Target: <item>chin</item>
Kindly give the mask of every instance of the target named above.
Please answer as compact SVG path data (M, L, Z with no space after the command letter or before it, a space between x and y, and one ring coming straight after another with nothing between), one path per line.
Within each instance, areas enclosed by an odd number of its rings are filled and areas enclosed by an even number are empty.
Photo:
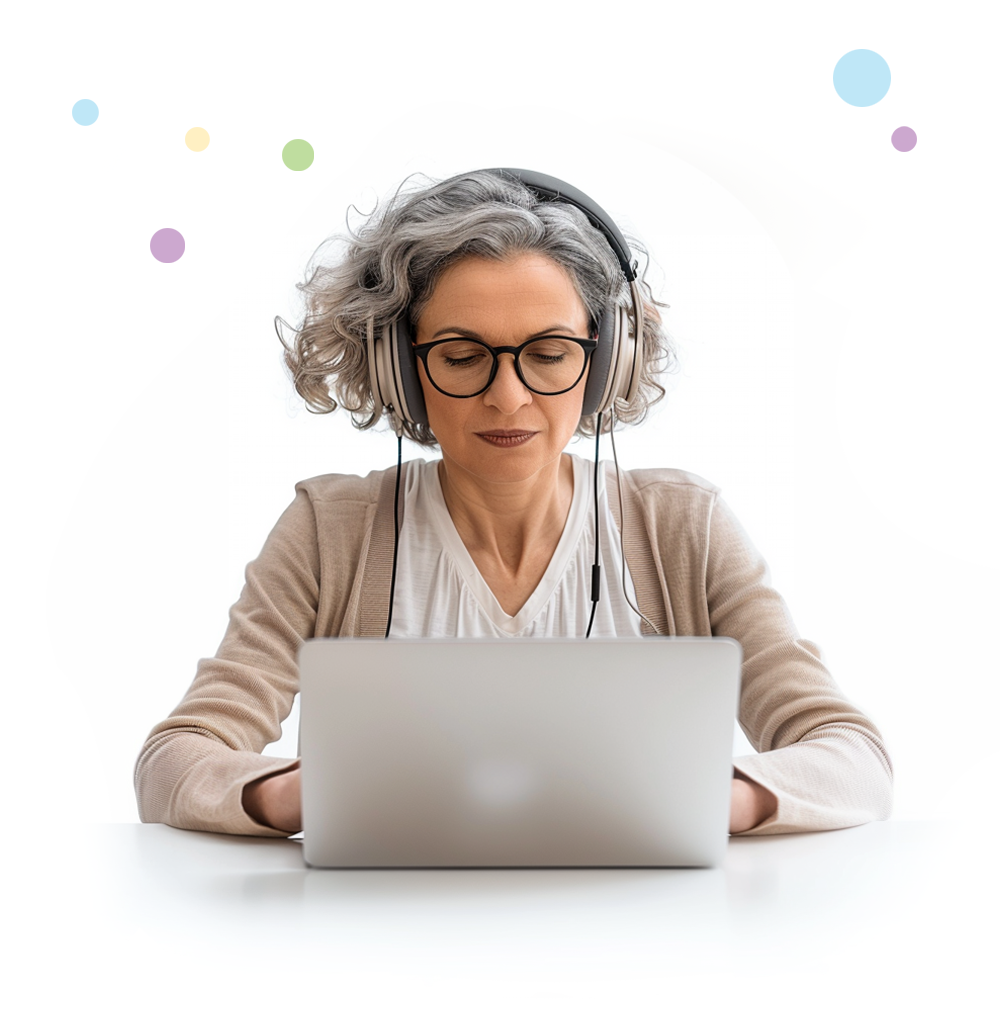
M476 478L495 483L515 483L532 477L548 465L557 464L563 451L549 449L546 441L540 435L519 447L499 448L474 436L474 445L459 452L442 449L442 456L447 456L449 464L457 466Z

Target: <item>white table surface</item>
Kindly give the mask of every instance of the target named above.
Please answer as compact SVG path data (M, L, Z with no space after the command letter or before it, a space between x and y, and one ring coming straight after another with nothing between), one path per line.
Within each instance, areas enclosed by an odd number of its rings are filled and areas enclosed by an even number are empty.
M282 1026L321 1025L321 1032L620 1033L673 1032L854 1033L943 1028L965 1034L995 1031L990 998L998 959L992 943L998 918L990 835L962 825L889 821L830 833L731 839L724 868L712 870L528 870L318 871L303 866L300 843L180 831L160 825L99 825L46 833L22 846L6 916L15 918L6 941L18 954L6 977L46 1033L97 1015L103 1032L271 1032Z

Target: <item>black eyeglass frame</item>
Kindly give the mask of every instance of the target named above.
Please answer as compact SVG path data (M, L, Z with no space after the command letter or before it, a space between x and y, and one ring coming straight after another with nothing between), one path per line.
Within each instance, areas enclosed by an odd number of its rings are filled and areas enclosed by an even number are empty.
M453 398L472 398L487 391L494 381L499 368L499 355L506 353L513 354L515 371L519 379L528 390L535 394L551 396L562 394L570 391L577 386L587 370L590 358L599 344L596 338L581 338L556 334L544 334L535 336L516 347L493 347L482 341L465 336L441 339L420 345L412 345L413 351L423 362L428 379L437 392ZM430 373L427 357L431 349L438 345L466 341L479 345L488 350L492 357L492 368L485 386L477 392L465 395L454 394L439 388ZM571 341L584 348L585 358L580 373L575 381L568 388L554 392L545 392L532 388L525 379L520 364L520 356L524 349L535 342L549 340Z

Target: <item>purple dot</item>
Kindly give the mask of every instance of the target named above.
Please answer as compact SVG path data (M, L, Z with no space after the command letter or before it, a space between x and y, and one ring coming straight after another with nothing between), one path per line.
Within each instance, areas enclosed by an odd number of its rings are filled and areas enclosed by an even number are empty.
M177 230L170 228L163 228L154 233L150 241L150 250L155 259L163 263L172 263L178 260L185 252L185 242L183 237Z
M891 140L892 145L899 151L907 152L913 149L916 145L917 137L914 131L909 127L905 126L901 126L892 133Z

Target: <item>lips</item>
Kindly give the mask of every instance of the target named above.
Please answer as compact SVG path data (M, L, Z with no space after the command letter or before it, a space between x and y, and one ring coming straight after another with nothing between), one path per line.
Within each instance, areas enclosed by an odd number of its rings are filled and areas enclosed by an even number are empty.
M476 434L485 441L497 447L515 447L531 440L537 432L531 431L525 431L521 432L508 430L497 433L485 432Z

